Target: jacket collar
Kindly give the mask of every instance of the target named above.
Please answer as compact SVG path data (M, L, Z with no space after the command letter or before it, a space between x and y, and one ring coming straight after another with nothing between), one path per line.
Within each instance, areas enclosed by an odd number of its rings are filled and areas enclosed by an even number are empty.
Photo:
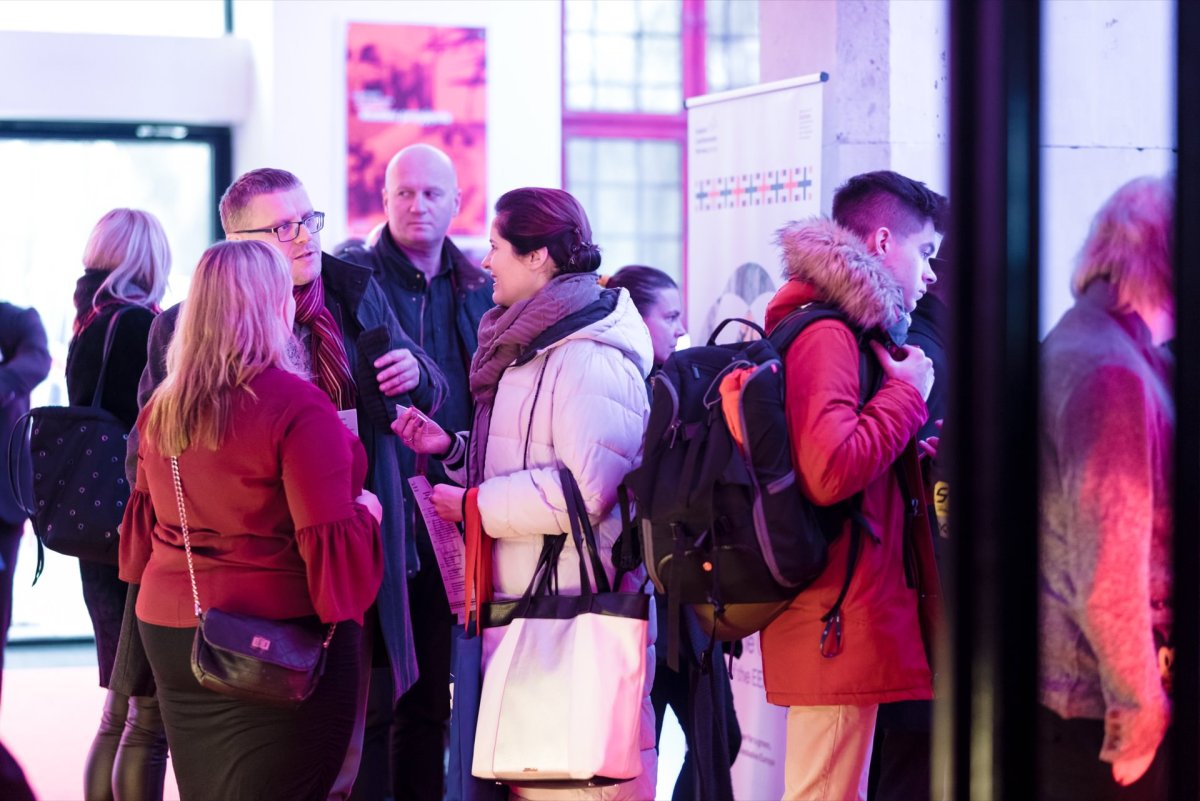
M370 268L358 266L342 260L323 252L321 277L325 290L347 307L351 313L356 313L373 274Z
M470 261L447 236L443 241L441 263L438 275L449 273L454 289L460 293L468 293L485 285L488 279L487 273ZM388 262L396 266L398 278L406 290L415 292L422 291L425 285L425 278L395 241L389 229L385 226L375 247Z
M1079 297L1077 303L1109 316L1130 338L1152 363L1162 359L1161 350L1154 345L1152 333L1141 317L1135 312L1125 310L1120 307L1116 288L1105 279L1095 279L1087 286Z
M774 314L785 314L797 305L813 300L827 301L842 310L853 325L865 329L892 329L900 323L907 323L908 316L904 307L901 289L876 255L870 252L861 238L827 218L818 217L787 224L777 232L775 241L782 251L785 276L804 288L782 288L775 298L782 302L786 298L790 304L787 309L777 308Z

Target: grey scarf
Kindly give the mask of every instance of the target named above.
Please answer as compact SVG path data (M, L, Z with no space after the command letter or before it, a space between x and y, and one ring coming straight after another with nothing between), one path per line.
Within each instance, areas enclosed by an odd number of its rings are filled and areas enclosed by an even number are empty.
M491 416L498 385L503 374L540 334L563 320L595 303L603 293L595 273L567 273L555 277L531 297L507 307L497 306L485 313L480 321L477 350L472 361L469 383L475 406L474 421L470 436L467 466L468 486L477 486L482 480Z

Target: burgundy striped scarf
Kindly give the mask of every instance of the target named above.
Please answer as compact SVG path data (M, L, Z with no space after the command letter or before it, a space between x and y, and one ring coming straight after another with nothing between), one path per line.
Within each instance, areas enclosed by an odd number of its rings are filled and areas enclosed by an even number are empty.
M318 278L305 285L292 287L296 306L296 322L312 328L312 348L311 359L315 383L329 396L339 410L354 408L357 402L357 394L341 332L336 322L324 304L324 290L322 281Z

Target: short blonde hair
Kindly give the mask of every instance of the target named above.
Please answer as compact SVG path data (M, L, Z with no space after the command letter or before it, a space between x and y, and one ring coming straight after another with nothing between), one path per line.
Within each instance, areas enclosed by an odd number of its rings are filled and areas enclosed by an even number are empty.
M1104 204L1095 216L1072 277L1072 292L1078 298L1094 280L1105 279L1115 288L1121 307L1174 305L1173 254L1174 188L1172 178L1138 177L1120 187Z
M171 263L171 255L166 235L159 221L153 214L136 209L118 208L107 212L92 230L83 255L83 265L89 269L105 271L109 273L97 291L96 296L107 294L121 301L147 307L155 306L160 302L166 290Z
M227 431L232 391L245 385L270 366L297 372L288 348L293 335L284 315L293 288L288 266L276 249L260 241L225 241L212 245L200 258L167 355L168 376L152 397L153 407L146 422L146 435L164 455L177 455L194 443L216 450Z

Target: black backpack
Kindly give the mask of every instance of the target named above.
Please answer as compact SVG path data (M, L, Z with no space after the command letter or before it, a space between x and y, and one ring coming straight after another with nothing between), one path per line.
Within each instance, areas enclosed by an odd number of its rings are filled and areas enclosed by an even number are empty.
M835 640L840 640L840 606L847 590L865 522L859 512L861 495L834 507L818 508L805 498L796 480L785 412L783 354L794 339L811 323L830 318L846 321L843 312L828 304L809 303L784 318L768 337L757 325L741 319L722 321L705 345L674 352L652 381L651 411L643 444L643 463L625 478L636 499L640 526L629 525L616 547L614 561L620 569L636 561L634 540L640 535L642 559L657 589L668 599L668 663L677 670L680 605L692 605L710 638L706 659L716 640L738 640L763 628L825 569L828 543L839 534L847 517L855 518L852 551L841 596L826 618ZM735 405L745 448L738 446L728 426L719 385L726 376L745 367ZM861 404L877 389L882 373L860 334ZM728 323L737 321L761 333L762 339L718 345L715 338Z

